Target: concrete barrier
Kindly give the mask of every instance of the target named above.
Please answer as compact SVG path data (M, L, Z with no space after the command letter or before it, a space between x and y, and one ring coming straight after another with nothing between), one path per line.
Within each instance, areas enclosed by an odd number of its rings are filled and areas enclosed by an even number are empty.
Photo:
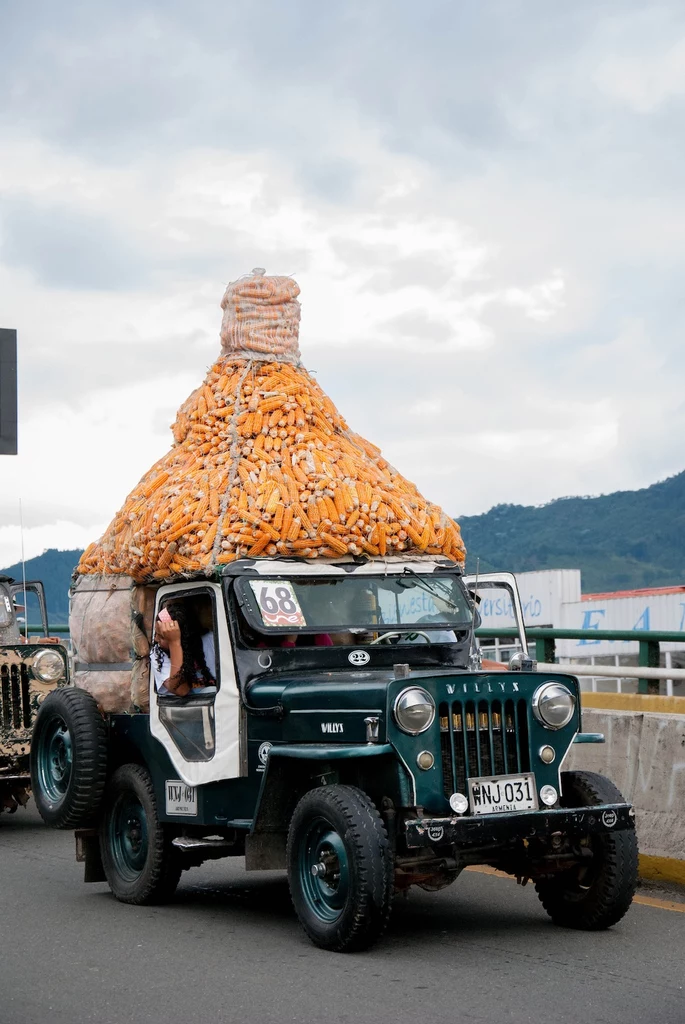
M685 884L685 716L677 714L646 713L606 710L584 707L583 712L583 731L605 733L606 742L600 745L582 744L573 745L564 769L584 769L601 773L611 779L634 806L640 853L640 870L643 877L661 879Z

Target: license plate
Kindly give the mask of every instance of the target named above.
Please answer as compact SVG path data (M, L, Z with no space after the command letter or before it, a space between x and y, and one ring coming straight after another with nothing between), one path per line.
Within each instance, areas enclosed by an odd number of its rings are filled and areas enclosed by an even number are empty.
M197 792L196 788L187 785L179 780L167 780L165 784L166 786L166 813L174 815L182 815L197 816Z
M475 778L468 780L470 806L472 814L487 814L538 809L534 774L523 774Z

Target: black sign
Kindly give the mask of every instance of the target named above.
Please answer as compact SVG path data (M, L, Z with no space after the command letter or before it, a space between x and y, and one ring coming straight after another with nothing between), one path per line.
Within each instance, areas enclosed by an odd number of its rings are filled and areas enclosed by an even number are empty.
M0 328L0 454L17 455L17 335L15 330Z

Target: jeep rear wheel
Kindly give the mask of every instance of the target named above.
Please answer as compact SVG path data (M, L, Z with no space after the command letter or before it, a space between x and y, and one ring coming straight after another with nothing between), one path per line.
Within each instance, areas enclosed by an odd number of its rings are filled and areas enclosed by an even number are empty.
M385 826L375 806L361 790L343 785L331 785L308 792L297 805L290 826L287 848L288 877L293 905L302 926L312 941L320 948L342 952L363 950L372 945L385 930L390 914L393 891L393 864Z
M552 920L561 926L586 930L602 930L616 924L629 909L636 888L638 875L638 847L634 828L624 831L603 833L587 838L586 844L592 856L588 860L550 879L539 880L535 885L540 901ZM607 803L623 803L625 798L611 781L596 773L578 771L562 773L562 805L566 807L584 807Z
M100 829L100 848L102 863L106 878L115 897L122 902L139 905L163 902L172 896L177 886L182 870L179 858L171 843L171 838L158 819L156 801L151 778L146 769L139 765L129 764L121 767L114 773L108 787Z
M91 823L98 811L104 791L107 766L107 741L105 725L94 698L84 689L63 687L48 694L40 707L33 728L30 756L31 785L37 808L44 821L54 827L66 829L83 827Z

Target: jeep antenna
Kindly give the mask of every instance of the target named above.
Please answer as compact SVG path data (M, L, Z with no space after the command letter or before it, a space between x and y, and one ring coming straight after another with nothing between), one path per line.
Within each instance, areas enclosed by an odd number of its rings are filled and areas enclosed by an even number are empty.
M477 612L478 594L479 558L476 558L476 564L475 581L473 593L473 609L469 643L468 667L470 671L479 671L482 666L482 657L479 646L477 647L475 639L475 628Z
M28 610L26 586L26 573L25 566L24 543L23 514L22 501L19 497L20 536L21 550L22 580L24 611L24 632L26 640L28 641Z

